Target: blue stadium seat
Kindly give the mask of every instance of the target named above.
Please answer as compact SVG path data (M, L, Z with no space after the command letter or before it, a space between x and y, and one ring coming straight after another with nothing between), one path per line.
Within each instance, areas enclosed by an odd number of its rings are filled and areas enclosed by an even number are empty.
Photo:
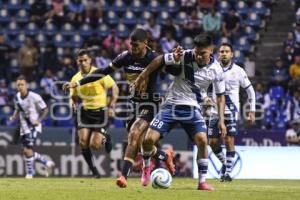
M124 16L123 19L123 23L128 26L134 26L136 25L138 21L136 16L135 15L132 11L127 11Z
M223 43L231 43L229 39L226 37L222 37L218 40L220 41L217 41L217 46L221 45Z
M12 115L14 111L12 107L8 106L5 106L1 107L1 111L0 109L1 115L6 116L11 116Z
M250 26L256 29L257 30L262 27L263 23L262 25L262 21L260 17L255 13L250 13L249 12L248 17L244 22L245 25Z
M119 18L117 14L113 11L108 11L107 16L106 22L111 26L114 26L118 24L119 22Z
M1 9L0 12L0 24L5 25L3 24L8 24L10 22L11 18L8 11L5 9Z
M238 14L243 17L246 17L249 11L249 8L246 2L244 1L239 1L239 2L235 4L235 9Z
M161 11L158 15L157 20L158 23L162 25L164 25L166 21L166 20L169 16L169 13L165 11Z
M129 8L129 10L135 13L135 14L139 14L143 12L145 9L145 7L143 3L139 0L133 0Z
M139 19L139 23L141 24L145 24L149 19L151 17L151 13L148 11L144 11L146 12L143 12Z
M161 10L161 5L157 0L154 0L150 1L150 2L147 7L147 11L151 12L152 13L159 13Z
M251 50L251 45L248 41L246 37L242 37L236 40L234 45L235 49L236 49L245 53L249 53Z
M219 5L218 12L219 12L223 15L227 14L229 11L231 7L229 3L227 2L229 1L224 1L224 0L220 2Z
M107 25L103 23L104 24L101 24L98 28L96 32L99 36L105 38L103 37L107 37L110 33L110 30L108 26Z
M90 25L89 25L85 23L81 25L79 29L80 35L84 37L90 37L93 33L94 32Z
M43 30L42 28L44 34L48 36L52 36L51 37L57 34L58 30L57 32L57 27L52 23L46 23L43 28Z
M18 11L15 18L17 23L20 24L24 24L28 23L30 19L29 16L28 12L24 9L22 9Z
M259 35L251 26L247 26L244 28L243 35L247 37L248 40L253 42L254 41L258 41L259 39Z
M11 21L8 25L8 26L5 30L6 33L10 36L15 36L19 35L20 31L21 31L19 26L18 25L15 21Z
M251 8L251 12L255 13L262 17L265 16L271 15L270 14L270 12L261 1L256 1Z
M182 29L179 25L179 27L177 27L176 32L176 36L174 37L178 38L182 38L183 36L183 27Z
M36 39L40 47L45 47L48 42L50 42L49 39L48 40L42 32L39 32L36 37Z
M244 52L238 51L240 50L235 50L234 53L234 59L233 57L234 62L241 65L242 64L245 62L245 57L243 53Z
M285 92L283 88L284 87L278 86L272 86L269 91L269 94L271 99L276 99L274 100L279 99L280 99L284 97L285 96Z
M22 7L27 10L30 10L32 5L34 2L34 0L26 0L24 1L23 2L23 6Z
M187 16L186 12L180 11L180 12L176 14L175 23L179 25L183 25L185 22L187 18Z
M14 12L15 11L22 9L22 0L9 0L7 4L6 3L6 8L10 11Z
M168 0L164 6L164 10L169 13L172 14L177 13L179 11L180 7L174 0L170 0L169 2Z
M123 24L119 24L117 27L116 32L117 32L117 36L121 38L126 38L128 37L130 33L127 27Z
M61 30L61 34L66 37L70 37L74 35L75 34L75 30L72 24L70 23L66 23L62 26Z
M67 45L66 40L63 36L63 35L59 33L55 35L53 39L53 42L56 47L66 47Z
M183 37L182 44L183 48L188 49L193 48L193 39L190 37L185 37L184 39Z
M72 36L70 43L70 46L73 48L81 48L83 45L84 41L80 34L76 33L76 34Z
M35 23L31 22L32 23L27 24L24 31L26 32L24 33L28 36L34 36L38 34L39 30L39 29Z
M47 127L51 126L50 127L54 125L53 122L53 121L51 117L47 117L42 121L42 125L45 126L49 126Z
M125 3L121 0L116 0L112 6L111 5L111 10L120 15L124 13L126 11L126 7Z
M116 128L123 128L125 126L125 122L123 120L113 119L113 124L114 124Z

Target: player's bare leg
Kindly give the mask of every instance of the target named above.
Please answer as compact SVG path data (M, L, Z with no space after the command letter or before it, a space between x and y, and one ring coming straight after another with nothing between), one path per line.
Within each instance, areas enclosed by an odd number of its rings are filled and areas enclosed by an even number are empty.
M140 118L138 118L133 124L129 132L128 137L128 144L125 151L124 162L123 164L122 175L118 178L116 183L119 187L124 188L127 186L127 178L129 174L135 158L139 150L141 142L143 138L145 130L147 130L149 123L146 121Z
M89 167L89 168L92 172L94 177L99 178L100 176L100 175L94 163L94 159L91 151L89 147L90 145L89 146L91 136L90 129L86 128L82 128L78 130L79 136L79 142L82 152L82 154Z
M150 163L151 157L155 156L156 157L166 162L166 165L171 174L174 175L176 171L175 166L173 162L174 154L172 150L166 150L166 152L160 151L155 147L155 144L160 140L160 136L161 136L159 132L153 129L149 128L145 136L143 143L142 153L143 155L143 166L142 173L141 182L143 186L147 186L149 184L150 180L150 174L152 169L150 167Z
M103 142L105 138L104 135L99 132L93 131L91 135L89 145L90 149L95 150L100 150L102 147L104 143L105 142Z
M199 132L194 136L194 140L198 148L198 158L197 162L198 164L199 178L198 189L201 190L213 191L214 189L213 187L206 182L206 178L208 167L208 156L207 143L208 145L207 137L206 133L202 132Z

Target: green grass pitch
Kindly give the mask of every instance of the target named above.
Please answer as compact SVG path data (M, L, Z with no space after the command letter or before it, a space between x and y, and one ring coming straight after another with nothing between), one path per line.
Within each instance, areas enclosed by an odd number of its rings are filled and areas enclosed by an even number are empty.
M294 200L299 199L300 189L300 181L282 180L235 180L231 183L221 183L216 180L207 180L215 187L215 191L211 192L200 191L196 190L197 180L190 178L174 178L170 189L154 189L150 186L146 187L141 186L138 178L130 178L128 187L124 189L118 188L115 184L115 179L111 178L96 179L82 178L35 178L31 180L26 180L23 178L0 178L0 200L16 200L20 199L25 200L80 200L85 199L90 200L94 199L101 200L121 200L125 199L136 200L191 200L195 199L206 200L212 200L216 199L227 200L253 200L260 199L264 200L285 199L289 199Z

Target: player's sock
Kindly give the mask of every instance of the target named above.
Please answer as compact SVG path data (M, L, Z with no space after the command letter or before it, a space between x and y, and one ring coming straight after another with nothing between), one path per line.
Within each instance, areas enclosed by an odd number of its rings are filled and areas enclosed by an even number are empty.
M132 166L134 162L134 160L128 158L124 158L124 161L122 171L122 176L123 176L127 179L128 176L131 170Z
M94 159L91 151L88 147L87 149L82 149L82 154L89 167L93 174L94 175L99 175L99 173L94 163Z
M206 182L206 178L208 169L208 159L199 158L197 164L198 162L198 167L199 179L199 183L203 183Z
M30 175L33 175L34 171L34 156L30 157L25 157L26 169L26 173Z
M48 161L45 157L40 154L36 152L34 152L34 159L40 162L44 165L46 166Z
M226 170L225 174L231 175L229 174L231 173L234 161L235 151L227 151L226 154Z
M214 152L216 156L220 161L222 164L225 164L225 156L223 152L221 147L216 151L214 151Z
M159 149L157 149L157 150L153 157L158 160L165 161L168 159L168 155L163 151Z

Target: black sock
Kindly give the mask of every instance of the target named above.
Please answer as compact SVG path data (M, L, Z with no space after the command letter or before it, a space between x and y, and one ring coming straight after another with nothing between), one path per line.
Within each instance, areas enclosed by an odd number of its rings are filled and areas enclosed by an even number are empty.
M122 171L122 175L127 179L128 176L132 167L133 163L127 160L124 160L123 168Z
M158 160L165 161L168 159L168 155L163 151L159 149L158 148L154 156L153 157Z
M93 156L91 151L88 147L87 149L82 149L82 154L89 167L90 170L92 171L93 175L99 175L99 173L94 163Z

